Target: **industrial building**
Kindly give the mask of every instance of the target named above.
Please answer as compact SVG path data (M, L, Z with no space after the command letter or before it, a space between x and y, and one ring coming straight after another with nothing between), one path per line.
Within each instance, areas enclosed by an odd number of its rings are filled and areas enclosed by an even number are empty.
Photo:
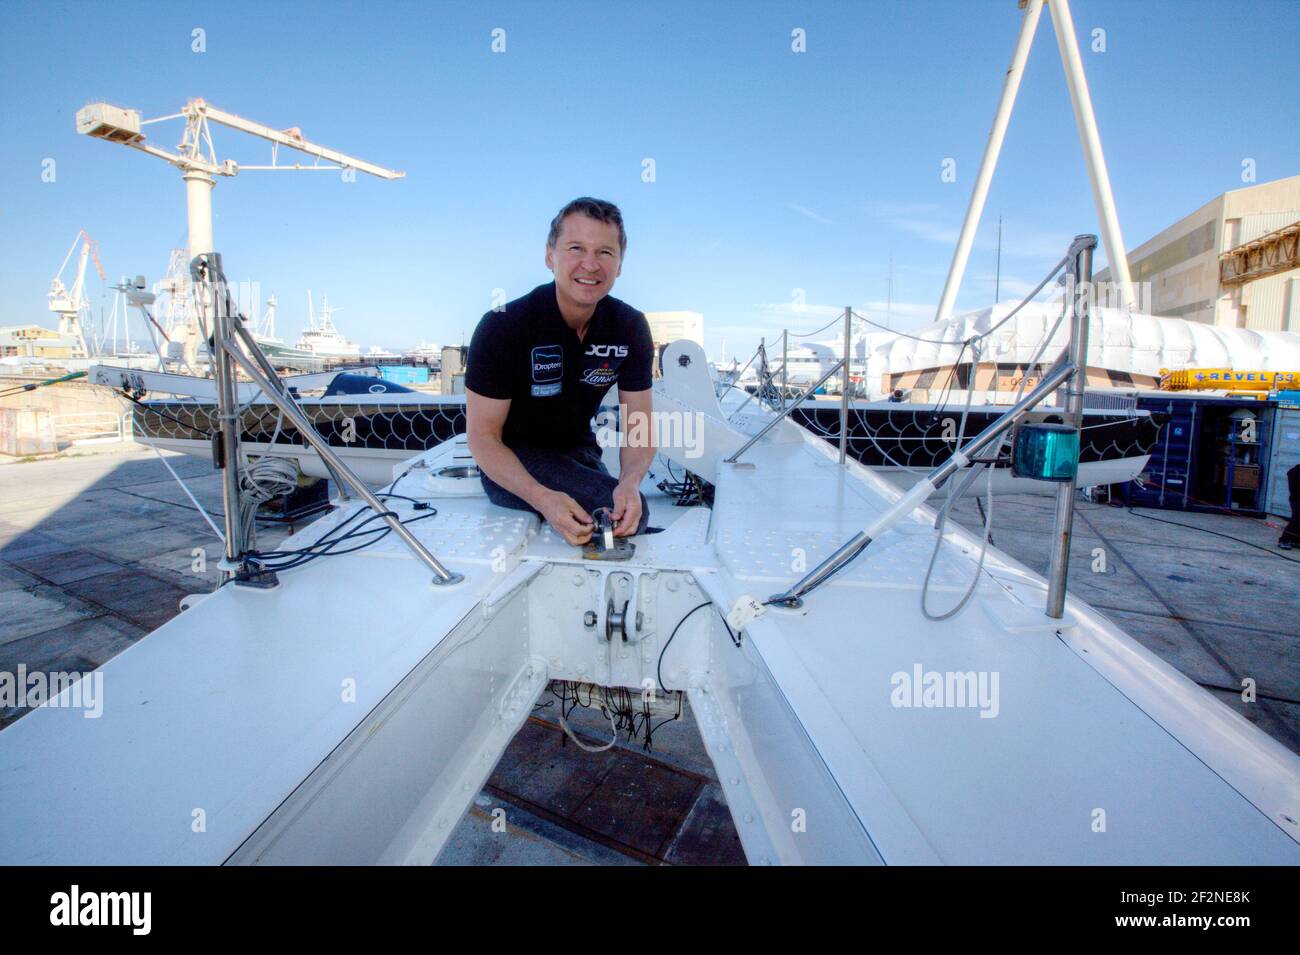
M658 347L666 345L683 338L691 340L703 347L703 328L704 318L701 313L692 311L662 311L645 313L650 327L654 344Z
M1300 175L1225 192L1127 254L1140 310L1156 316L1178 318L1225 328L1242 328L1264 331L1300 331L1300 260L1297 256L1297 238L1300 234ZM1097 283L1111 282L1110 269L1103 269L1095 276Z
M0 327L0 357L36 358L41 359L65 359L72 358L78 343L74 337L37 325Z

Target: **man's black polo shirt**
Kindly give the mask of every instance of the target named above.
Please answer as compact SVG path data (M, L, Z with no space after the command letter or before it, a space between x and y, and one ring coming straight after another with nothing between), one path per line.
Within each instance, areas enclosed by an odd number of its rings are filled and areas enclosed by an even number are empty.
M522 444L562 448L597 444L590 424L605 393L616 383L625 392L651 389L654 350L649 325L643 313L608 295L598 303L583 340L565 323L557 303L553 281L507 304L503 310L486 312L475 330L467 357L466 388L488 398L512 400L501 438L507 446Z

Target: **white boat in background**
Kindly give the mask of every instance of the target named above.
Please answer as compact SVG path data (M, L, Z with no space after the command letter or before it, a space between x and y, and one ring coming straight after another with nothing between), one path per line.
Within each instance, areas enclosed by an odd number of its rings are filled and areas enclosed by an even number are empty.
M332 320L332 316L340 310L329 305L327 296L323 298L322 306L318 314L313 308L310 290L308 294L309 314L309 327L301 333L296 348L324 361L354 361L361 358L362 353L359 345L346 339L339 333Z
M436 343L426 343L422 341L416 345L404 351L401 356L412 361L428 364L432 366L441 365L443 346Z
M252 331L254 339L265 354L277 368L290 368L308 372L319 370L325 363L323 357L311 351L290 346L276 334L275 320L278 304L276 296L272 294L267 300L266 309Z

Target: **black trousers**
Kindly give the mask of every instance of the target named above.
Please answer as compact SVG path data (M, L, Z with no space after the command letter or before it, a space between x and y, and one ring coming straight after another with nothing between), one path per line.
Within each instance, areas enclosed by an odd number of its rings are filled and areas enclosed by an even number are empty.
M1288 494L1291 512L1290 520L1283 530L1279 542L1288 542L1296 546L1300 546L1300 463L1289 470L1287 474L1288 486Z
M594 445L567 449L540 448L529 446L511 446L514 452L527 472L545 487L567 493L589 514L599 507L613 507L613 490L618 482L604 466L600 449ZM493 503L508 508L536 512L528 503L495 483L484 473L480 477L486 494ZM644 533L648 524L649 508L645 495L641 493L642 515L635 534Z

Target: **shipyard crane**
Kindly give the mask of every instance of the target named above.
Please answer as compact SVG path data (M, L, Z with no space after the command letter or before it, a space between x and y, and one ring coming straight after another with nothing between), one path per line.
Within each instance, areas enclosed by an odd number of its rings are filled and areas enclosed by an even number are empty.
M142 119L140 111L97 102L79 109L76 119L78 133L126 145L163 160L181 170L187 196L189 258L214 252L212 228L212 193L217 176L232 177L249 170L292 170L296 171L353 170L389 180L405 177L405 172L391 170L307 140L298 127L277 130L214 107L198 97L186 103L180 112L151 119ZM242 164L230 159L219 160L211 134L212 123L270 141L271 147L270 164ZM142 130L147 125L183 118L185 125L180 143L173 152L149 142ZM185 345L186 363L196 365L198 343L202 337L197 327L190 327L181 337ZM281 161L281 147L315 158L312 163Z
M189 231L189 252L192 257L212 251L211 194L217 176L233 177L244 170L355 170L389 180L403 178L406 173L387 169L304 139L299 127L278 130L219 109L200 99L192 99L177 113L146 120L142 119L139 111L101 103L90 104L78 111L76 119L78 132L128 146L164 160L180 169L187 188ZM271 163L263 165L240 164L231 159L218 161L210 129L214 123L267 140L271 143ZM147 142L141 127L174 119L185 119L185 127L181 142L174 153ZM316 158L313 164L279 162L281 146Z
M226 552L221 568L235 580L260 586L274 574L261 574L249 560L240 520L241 494L239 482L240 429L235 374L237 364L290 419L301 424L300 413L262 350L233 307L212 235L212 192L217 176L233 177L243 170L343 170L346 174L357 171L392 181L405 175L307 140L297 126L282 131L223 111L198 98L188 101L180 112L144 121L139 111L100 102L79 109L76 119L78 133L122 144L159 158L178 168L186 185L188 240L191 278L196 280L197 328L187 327L182 343L186 365L196 366L198 341L208 341L218 400L217 431L214 437L215 461L222 470ZM408 545L412 546L441 583L449 583L461 578L447 571L330 451L308 423L305 436L320 453L342 493L349 487L358 493ZM213 123L271 142L270 165L242 165L230 159L219 160L211 133ZM143 126L181 118L185 123L181 141L173 152L146 141ZM312 163L279 161L281 148L315 158ZM205 327L204 314L211 317L211 328Z
M76 340L74 357L87 358L90 353L85 337L81 314L90 308L84 293L85 275L88 259L93 261L101 281L105 279L105 273L98 254L97 245L84 229L79 231L52 282L48 297L50 310L59 316L58 331L60 335L72 337ZM70 289L63 283L63 278L79 242L82 246L75 277Z

